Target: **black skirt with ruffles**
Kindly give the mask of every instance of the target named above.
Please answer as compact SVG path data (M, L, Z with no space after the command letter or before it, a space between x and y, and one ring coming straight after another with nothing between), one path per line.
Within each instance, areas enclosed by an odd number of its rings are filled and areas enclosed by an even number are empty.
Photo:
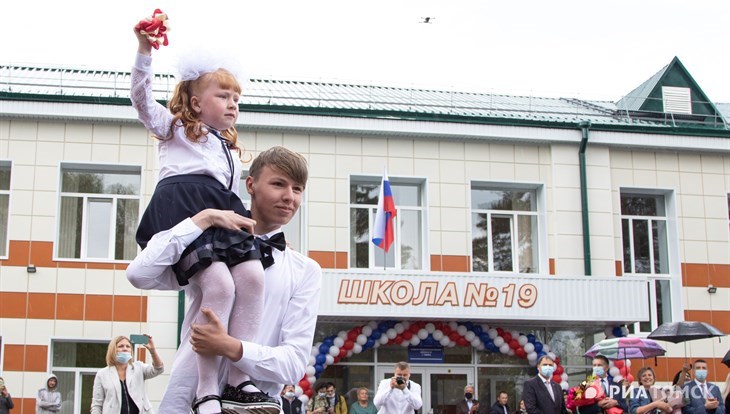
M240 198L211 176L190 174L169 177L160 181L143 215L136 233L137 242L143 250L151 238L158 232L170 229L184 220L207 208L234 211L242 216L251 217L250 213L244 206ZM210 227L185 249L179 261L172 267L181 286L187 285L189 279L199 271L208 267L215 261L224 262L230 267L249 260L261 260L260 251L254 248L254 236L243 230L237 231L222 228Z

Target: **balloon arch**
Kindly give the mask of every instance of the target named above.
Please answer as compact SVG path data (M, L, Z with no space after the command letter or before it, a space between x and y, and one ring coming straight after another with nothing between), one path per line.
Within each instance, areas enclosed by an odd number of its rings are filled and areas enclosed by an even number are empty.
M560 358L550 351L549 346L538 341L534 334L525 334L518 331L508 331L502 328L468 322L451 322L399 321L372 321L367 324L326 337L323 341L313 345L309 362L305 375L296 387L296 393L305 404L314 392L312 387L326 367L337 363L343 359L366 350L384 345L396 344L405 347L423 344L437 344L445 347L470 346L480 350L486 350L524 359L532 366L536 366L537 360L542 356L547 355L557 362L552 381L559 383L564 390L568 389L568 376L560 363ZM607 337L625 336L628 331L625 327L608 327L605 332Z

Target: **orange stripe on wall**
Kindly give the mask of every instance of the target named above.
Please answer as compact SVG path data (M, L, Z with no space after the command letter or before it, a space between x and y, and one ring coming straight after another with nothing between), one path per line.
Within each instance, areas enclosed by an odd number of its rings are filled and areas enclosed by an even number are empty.
M27 293L17 292L0 292L0 318L26 318L27 314Z
M348 256L347 252L312 251L308 252L309 257L316 261L322 268L331 269L349 269Z
M27 267L30 263L37 267L58 268L80 268L110 270L124 270L128 267L127 263L80 262L76 261L57 261L53 259L53 242L41 241L28 241L10 240L8 246L8 258L0 261L0 266L14 266Z
M696 321L708 323L725 333L730 333L730 311L720 311L716 310L712 311L706 310L685 310L684 312L685 320L690 321Z
M109 321L147 322L147 296L113 295L54 294L50 293L0 292L0 318L82 320Z
M691 287L706 287L711 284L714 286L726 288L730 287L730 265L724 264L708 264L682 263L681 267L682 271L682 281L684 286Z
M553 258L549 258L549 274L551 275L555 275L555 259Z
M618 261L615 261L615 272L616 276L622 276L623 274L623 263L624 262L616 260Z
M448 255L431 255L430 259L431 265L431 271L443 271L466 272L470 272L470 256Z
M14 408L12 411L13 413L17 412L21 414L34 414L37 412L35 411L36 399L34 398L19 398L13 397Z
M48 346L42 345L23 345L5 344L4 349L5 353L4 358L3 371L20 371L47 372L47 368Z

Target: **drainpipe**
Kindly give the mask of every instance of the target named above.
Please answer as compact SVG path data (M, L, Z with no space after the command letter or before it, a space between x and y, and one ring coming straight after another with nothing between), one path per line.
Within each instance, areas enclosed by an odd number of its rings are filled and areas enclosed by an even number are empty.
M180 346L181 340L181 331L185 313L185 291L181 289L178 293L178 315L177 320L178 318L177 327L177 348L181 347Z
M589 216L587 190L586 165L585 151L587 147L589 135L589 131L591 124L589 121L581 121L578 125L582 133L579 152L579 164L582 218L583 236L584 264L584 272L587 277L592 275L591 265L590 232L589 227Z

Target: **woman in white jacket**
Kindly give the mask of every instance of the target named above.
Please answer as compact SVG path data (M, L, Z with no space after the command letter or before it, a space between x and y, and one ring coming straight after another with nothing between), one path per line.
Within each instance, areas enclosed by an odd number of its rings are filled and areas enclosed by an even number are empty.
M154 413L145 391L144 381L155 377L164 371L164 366L156 351L152 338L148 336L148 342L145 346L149 351L153 364L149 365L138 361L132 362L132 346L130 340L123 336L118 336L111 341L108 348L106 357L107 367L97 372L94 382L91 409L91 414L147 414Z

